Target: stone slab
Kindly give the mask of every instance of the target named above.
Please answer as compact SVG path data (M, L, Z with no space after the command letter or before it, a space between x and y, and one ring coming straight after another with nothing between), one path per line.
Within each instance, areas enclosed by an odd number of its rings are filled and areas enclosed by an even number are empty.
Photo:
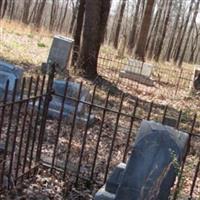
M21 80L22 80L23 73L23 69L14 65L7 63L3 61L0 61L0 99L2 99L4 95L6 84L7 80L9 80L9 84L8 93L11 94L12 94L14 87L16 79L18 79L17 93L18 92L19 92Z

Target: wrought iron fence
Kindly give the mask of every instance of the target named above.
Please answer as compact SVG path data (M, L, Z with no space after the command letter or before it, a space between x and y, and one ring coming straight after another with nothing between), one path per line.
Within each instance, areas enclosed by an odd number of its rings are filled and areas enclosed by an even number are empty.
M172 96L182 95L189 94L191 90L193 83L193 78L194 74L193 70L182 68L173 67L161 66L157 63L153 68L152 73L152 77L151 77L154 82L154 86L149 87L149 86L140 83L140 81L136 81L120 76L121 71L125 69L125 67L138 68L133 64L132 64L126 59L117 58L116 55L108 54L103 54L102 52L98 59L98 71L100 75L115 84L120 88L129 93L134 94L138 91L140 93L141 91L149 93L159 93L165 96L166 92Z
M200 158L199 160L200 122L196 115L193 116L183 111L177 111L170 107L156 104L152 102L147 102L137 98L131 98L122 93L120 97L113 97L111 92L106 93L101 91L96 85L91 92L91 96L90 100L82 100L81 95L83 88L82 82L79 85L79 90L76 97L68 94L68 80L63 95L56 93L52 88L54 77L53 72L46 82L45 77L36 79L31 78L27 79L23 78L21 89L17 96L17 82L11 98L8 98L8 83L7 83L4 97L0 105L0 131L2 148L1 169L1 186L11 187L19 181L23 181L25 176L30 176L32 172L36 173L36 169L41 166L49 167L52 173L59 172L63 179L81 189L85 188L89 189L92 193L104 184L109 174L115 166L121 162L126 162L140 124L142 119L153 120L171 126L188 133L190 137L187 150L187 154L180 170L180 174L173 190L173 199L177 199L181 195L185 195L190 199L199 192L198 178ZM62 103L58 110L59 116L56 120L48 117L49 102L51 101L52 95L60 98ZM64 117L64 107L67 99L73 102L74 109L68 117ZM187 184L191 187L186 192L182 177L187 177ZM78 110L80 103L84 108L82 112ZM8 180L5 184L5 179Z

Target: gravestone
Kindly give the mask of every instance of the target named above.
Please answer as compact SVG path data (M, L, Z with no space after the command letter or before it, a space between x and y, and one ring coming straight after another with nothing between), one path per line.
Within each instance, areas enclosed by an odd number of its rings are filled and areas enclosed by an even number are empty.
M49 117L55 119L59 119L63 100L64 96L64 93L66 85L66 81L62 80L55 80L53 84L53 91L54 89L55 93L53 96L52 100L49 105L48 116ZM79 83L71 82L73 81L68 81L67 92L63 109L63 118L69 120L67 121L71 121L72 118L76 108L76 100L78 96L80 85ZM86 104L80 102L78 105L77 110L77 115L76 122L81 124L86 123L87 115L87 108ZM89 101L91 96L90 95L89 91L85 88L82 87L82 89L80 95L80 100L78 101ZM90 122L91 124L93 119L94 121L94 117L92 114L90 118ZM36 106L37 106L39 102L36 102Z
M59 68L55 70L58 72L62 72L67 68L69 61L73 45L74 41L71 39L66 37L55 35L57 36L54 36L53 42L51 47L47 61L47 64L43 63L42 66L42 71L45 73L49 72L49 66L53 63L54 63L58 64Z
M5 87L6 87L7 80L9 80L8 97L13 93L14 88L16 79L20 80L17 82L19 83L17 87L17 93L18 93L20 88L20 84L23 74L23 70L20 68L8 63L1 61L0 62L0 99L2 99L4 95L5 91Z
M198 91L200 91L200 66L196 66L194 71L193 80L193 88Z
M132 153L130 157L126 166L117 167L117 171L116 169L109 178L106 184L95 196L95 200L138 200L142 199L167 200L170 194L170 190L173 186L178 172L178 167L180 166L185 155L186 154L187 144L189 138L188 134L177 130L171 127L160 124L153 121L148 121L144 120L141 124L133 149ZM106 186L111 183L115 183L115 186ZM113 189L106 189L111 187Z
M120 73L120 77L125 78L129 78L127 79L133 80L142 84L148 85L149 86L153 86L153 80L151 79L152 69L153 71L153 66L152 64L144 63L142 61L130 59L129 58L128 65L125 66L124 69L122 69Z

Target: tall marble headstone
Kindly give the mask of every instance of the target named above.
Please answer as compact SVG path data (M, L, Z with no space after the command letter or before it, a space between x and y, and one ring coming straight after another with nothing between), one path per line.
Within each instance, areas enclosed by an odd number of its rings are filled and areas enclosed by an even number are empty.
M59 36L58 35L54 36L53 42L50 50L48 58L47 63L57 63L59 65L59 69L56 70L60 72L61 72L65 70L67 68L69 61L73 45L74 41L71 39L63 36Z
M23 71L22 69L11 64L7 63L3 61L0 61L0 99L2 99L4 95L5 91L5 87L6 87L7 80L9 80L9 84L8 93L10 94L12 93L14 89L15 81L16 79L20 80L17 82L20 83L21 80L23 75ZM20 85L21 84L18 84L17 91L18 92L20 88L19 89Z
M167 200L169 197L171 188L173 187L179 168L181 164L187 148L187 143L189 138L188 134L177 130L171 127L160 124L153 121L148 121L144 120L141 124L135 143L133 150L126 167L122 166L118 166L117 168L110 177L106 184L96 195L95 200L144 200L142 199ZM113 185L108 186L111 182ZM107 188L113 188L111 189L105 189Z

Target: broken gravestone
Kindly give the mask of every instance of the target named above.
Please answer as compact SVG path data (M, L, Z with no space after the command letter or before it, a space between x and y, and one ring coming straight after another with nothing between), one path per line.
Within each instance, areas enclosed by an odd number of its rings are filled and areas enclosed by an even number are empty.
M49 117L53 119L59 119L62 106L63 102L63 98L65 98L65 100L63 108L63 113L62 117L68 121L69 122L71 121L76 110L76 105L77 107L76 118L76 124L80 124L86 123L88 114L87 111L87 105L82 102L86 102L90 100L90 95L89 91L85 88L82 87L79 100L77 100L78 98L80 85L81 84L70 81L68 81L67 88L67 93L65 97L64 96L66 84L66 81L62 80L55 80L53 84L54 95L52 95L52 99L50 103L49 102L48 117ZM94 118L93 114L92 116L91 114L89 123L93 123ZM78 105L77 105L77 101L79 101ZM38 103L37 101L36 105L37 107Z
M57 36L54 36L53 42L51 47L47 61L47 64L45 63L42 64L42 70L44 73L48 73L50 69L49 68L52 63L56 63L59 66L57 70L56 68L56 71L61 73L62 72L67 68L69 61L73 45L74 41L72 39L65 37L55 35Z
M16 79L18 79L17 93L18 93L20 88L20 84L23 74L23 70L20 68L8 63L1 61L0 62L0 99L2 99L5 93L5 89L7 81L9 80L8 95L9 97L13 92L14 88Z
M153 69L153 65L149 64L150 63L145 63L141 61L132 59L129 59L128 63L129 64L125 66L124 69L122 69L120 73L120 77L125 78L127 78L134 81L138 82L142 84L144 84L148 86L153 86L153 80L151 78L152 71Z
M148 121L144 120L141 124L138 135L135 142L132 153L127 164L128 165L122 164L118 165L109 178L104 187L99 190L95 197L95 200L139 200L143 199L166 200L169 198L171 188L173 187L179 168L186 153L187 143L189 138L188 134L177 130L171 127L160 124L153 121Z

